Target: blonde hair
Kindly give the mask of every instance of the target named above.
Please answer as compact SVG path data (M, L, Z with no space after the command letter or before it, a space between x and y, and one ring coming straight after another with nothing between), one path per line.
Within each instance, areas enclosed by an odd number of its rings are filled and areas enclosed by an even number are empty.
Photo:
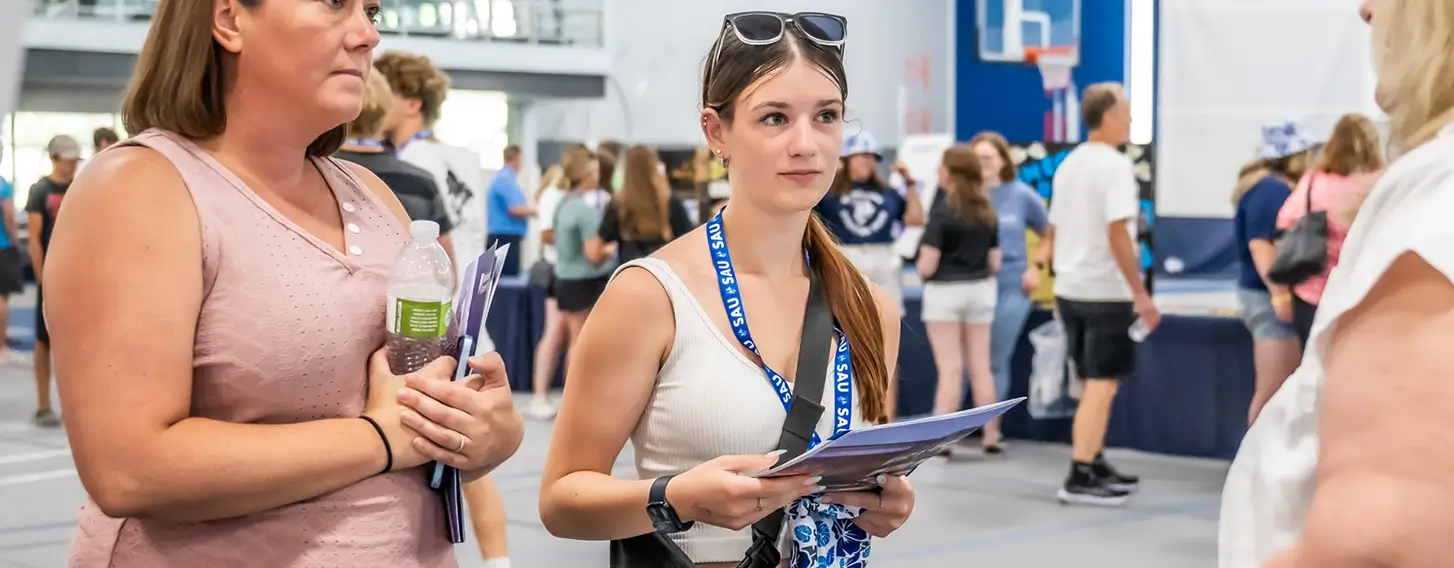
M1373 122L1366 116L1356 113L1349 113L1340 118L1333 131L1319 158L1316 170L1344 176L1383 169L1385 164L1380 144L1380 136Z
M140 53L121 108L125 130L136 134L155 128L169 131L192 140L207 140L222 134L227 127L222 71L223 49L212 36L213 3L193 0L161 0L155 11L147 37ZM336 151L345 138L345 126L341 124L318 136L307 148L307 155L328 156ZM241 4L249 8L259 6L262 0L241 0Z
M380 72L371 72L366 82L362 107L359 116L347 125L346 131L349 138L368 139L376 139L381 136L385 119L393 103L393 93L387 81Z
M1309 151L1305 150L1298 153L1279 158L1265 159L1260 158L1249 161L1242 166L1238 173L1238 180L1234 187L1231 201L1234 207L1241 201L1245 194L1249 190L1264 178L1274 175L1281 177L1291 186L1297 183L1307 171Z
M597 166L597 159L595 153L582 146L572 146L563 153L560 164L562 168L566 184L568 189L577 189L591 172L591 166Z
M420 100L420 114L425 126L431 126L439 119L450 84L449 77L433 65L429 58L413 54L398 52L386 52L375 58L374 64L375 70L381 72L387 80L394 93L402 97Z
M1440 129L1454 120L1454 90L1448 87L1454 83L1454 3L1447 0L1403 0L1382 3L1373 21L1375 27L1387 31L1381 35L1387 42L1387 51L1381 58L1380 85L1388 85L1385 104L1390 120L1390 143L1395 152L1406 153L1433 139Z
M563 169L559 164L552 166L543 173L541 180L534 194L536 199L539 200L549 188L565 189L565 178Z

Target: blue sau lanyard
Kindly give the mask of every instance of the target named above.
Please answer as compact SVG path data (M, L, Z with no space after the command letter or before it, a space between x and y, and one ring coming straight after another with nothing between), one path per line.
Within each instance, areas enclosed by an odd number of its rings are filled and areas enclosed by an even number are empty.
M399 148L401 150L406 147L411 143L416 140L432 138L434 134L431 129L426 129L418 132L403 143Z
M792 400L792 389L786 379L767 365L751 335L747 322L747 317L730 256L726 244L722 224L722 212L720 211L706 224L706 233L713 265L718 278L719 289L733 334L741 344L758 357L770 383L774 388L785 410L790 412ZM835 331L839 339L833 364L835 405L833 439L849 431L852 409L852 373L849 343L845 334L835 327ZM810 448L819 444L821 440L815 431L810 442ZM800 353L800 357L809 355Z
M385 144L381 140L349 138L344 141L344 145L357 146L362 147L383 148Z

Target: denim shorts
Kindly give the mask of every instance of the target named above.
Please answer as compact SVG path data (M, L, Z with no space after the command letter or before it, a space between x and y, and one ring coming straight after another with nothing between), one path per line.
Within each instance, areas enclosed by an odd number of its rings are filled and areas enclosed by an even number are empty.
M1242 320L1255 341L1295 339L1297 336L1295 328L1289 323L1278 320L1271 302L1271 297L1268 291L1238 288L1237 295Z

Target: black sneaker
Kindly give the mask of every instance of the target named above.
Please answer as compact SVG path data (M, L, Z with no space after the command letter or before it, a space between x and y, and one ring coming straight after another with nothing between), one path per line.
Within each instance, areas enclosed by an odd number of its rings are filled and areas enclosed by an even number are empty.
M1096 476L1103 480L1104 484L1114 489L1129 492L1136 492L1139 488L1139 477L1120 473L1105 460L1103 454L1098 454L1091 465Z
M1063 504L1080 504L1100 506L1120 506L1125 504L1129 497L1129 492L1113 488L1106 484L1103 479L1096 476L1091 464L1079 463L1074 463L1070 474L1058 492L1058 500Z

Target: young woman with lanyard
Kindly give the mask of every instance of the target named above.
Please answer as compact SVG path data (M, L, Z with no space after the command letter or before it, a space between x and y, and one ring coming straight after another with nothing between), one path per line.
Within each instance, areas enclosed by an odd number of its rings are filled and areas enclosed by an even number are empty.
M906 190L901 194L878 175L876 168L883 159L874 136L867 132L860 132L845 138L840 153L839 173L829 192L815 208L829 230L843 246L844 253L865 276L885 290L903 311L902 290L903 260L894 250L896 222L906 226L924 226L927 212L920 201L917 184L903 162L896 162L892 169L905 180Z
M814 477L759 479L742 475L769 467L778 460L777 446L797 381L811 371L794 372L800 356L824 360L822 413L812 437L816 442L886 418L889 363L897 357L899 320L896 302L852 267L812 212L834 176L847 84L842 59L845 20L835 15L748 12L728 16L705 66L701 119L711 149L727 165L733 198L707 225L618 270L577 342L541 489L541 518L552 535L580 540L615 540L666 533L694 564L713 567L738 565L749 548L799 566L863 567L870 536L887 536L903 524L914 507L914 492L905 478L880 477L881 491L822 494ZM835 330L825 352L802 352L799 341L809 313L825 313ZM774 547L771 534L757 539L746 527L787 507L784 535L797 536ZM635 479L612 478L612 466L629 438L638 463ZM803 308L809 298L827 298L822 312Z

